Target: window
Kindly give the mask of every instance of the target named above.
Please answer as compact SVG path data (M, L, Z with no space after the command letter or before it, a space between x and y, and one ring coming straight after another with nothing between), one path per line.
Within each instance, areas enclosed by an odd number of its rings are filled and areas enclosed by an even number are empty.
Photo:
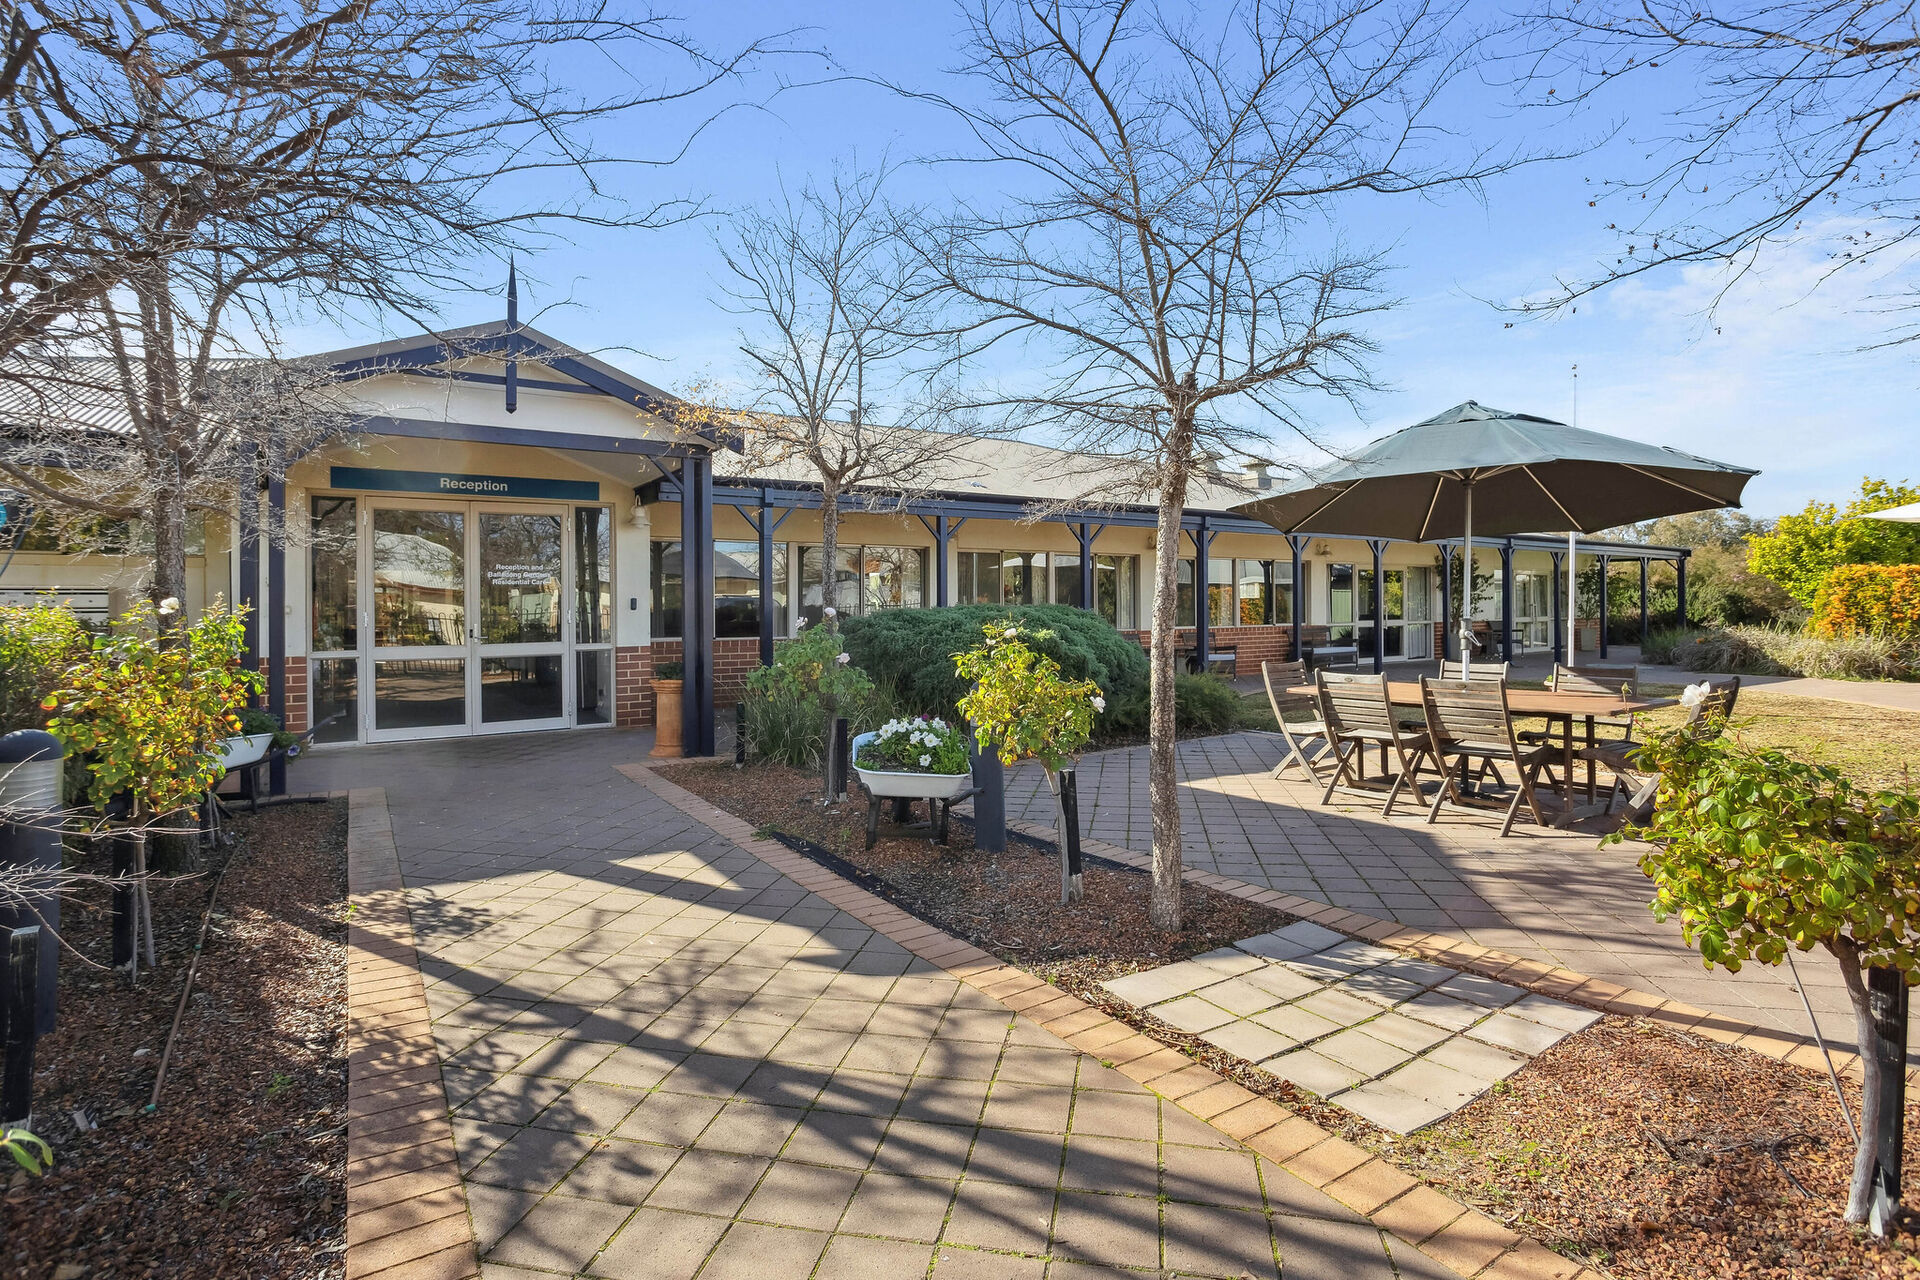
M799 610L800 620L809 625L817 624L823 617L823 582L821 569L823 548L815 545L800 549L801 602ZM858 548L842 545L836 548L835 595L837 610L846 613L857 613L859 609Z
M612 639L612 534L610 509L603 507L580 507L575 509L575 557L576 641L581 644L609 643Z
M1095 611L1117 628L1128 629L1136 628L1137 557L1127 556L1095 555Z
M719 541L715 543L714 568L715 632L717 637L757 637L760 633L761 588L760 544L756 541ZM786 544L779 543L772 546L773 627L775 636L787 634L788 574Z
M926 570L927 552L921 547L861 547L861 611L869 613L894 608L920 608L926 605Z
M683 581L681 545L678 541L657 541L650 542L650 635L653 639L682 637Z
M961 551L956 556L957 579L955 601L960 604L1002 604L1002 553Z
M1046 603L1047 565L1047 553L1029 552L1002 552L1002 602L1008 604Z
M1177 564L1176 583L1175 624L1178 628L1195 626L1194 561L1190 559L1180 559Z
M1355 635L1353 624L1355 617L1354 584L1354 567L1350 564L1330 564L1328 568L1329 638L1331 643L1339 644L1352 643Z
M1210 558L1208 562L1208 617L1211 626L1224 626L1233 625L1238 621L1234 590L1234 560L1222 558Z
M312 497L309 568L312 590L312 647L315 652L354 651L358 646L357 619L357 502L353 497Z

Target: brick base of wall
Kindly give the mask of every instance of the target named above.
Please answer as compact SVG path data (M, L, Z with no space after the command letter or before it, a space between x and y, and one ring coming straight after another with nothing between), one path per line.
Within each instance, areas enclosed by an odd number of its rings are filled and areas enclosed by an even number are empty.
M310 725L310 705L308 675L308 659L304 656L290 656L285 659L286 671L285 691L286 709L284 724L286 731L296 734L304 732ZM263 658L258 667L264 678L271 675L271 662ZM264 686L257 703L266 708L268 701Z
M1292 657L1292 627L1283 625L1219 626L1209 628L1209 643L1211 652L1218 653L1231 646L1235 660L1234 674L1238 676L1259 675L1263 661L1286 661ZM1325 626L1302 624L1301 631L1303 648L1326 643L1328 630ZM1183 627L1176 630L1176 648L1189 648L1194 644L1195 628ZM1150 633L1144 630L1123 632L1146 649L1150 648Z
M615 675L616 725L623 727L652 726L655 722L654 698L651 686L652 673L661 663L684 660L684 643L678 639L661 639L648 646L617 648L615 652ZM753 637L717 639L714 644L715 709L733 707L743 695L747 676L759 666L759 640Z

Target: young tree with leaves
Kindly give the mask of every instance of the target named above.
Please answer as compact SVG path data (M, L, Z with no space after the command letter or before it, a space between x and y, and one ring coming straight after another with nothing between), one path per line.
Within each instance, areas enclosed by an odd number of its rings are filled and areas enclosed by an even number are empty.
M1364 363L1374 350L1361 325L1392 302L1381 290L1382 255L1349 244L1342 228L1356 198L1431 194L1472 184L1506 166L1486 156L1448 157L1427 118L1436 99L1465 66L1450 5L1384 8L1357 0L1297 4L1243 0L1205 18L1150 0L983 0L970 8L963 67L983 89L978 106L940 98L978 140L975 189L1007 193L1001 201L969 201L915 239L952 308L962 358L997 348L1030 371L986 398L981 407L1099 458L1084 499L1088 505L1146 500L1157 504L1150 719L1154 873L1151 921L1162 930L1180 927L1181 842L1174 751L1173 653L1181 524L1193 485L1211 463L1266 435L1274 421L1306 435L1296 396L1351 398L1372 386Z
M1860 494L1843 505L1819 501L1810 502L1801 512L1780 516L1770 532L1751 538L1747 562L1751 571L1780 585L1799 605L1811 609L1830 571L1843 564L1920 564L1920 525L1864 518L1875 512L1920 501L1920 489L1868 477L1862 481Z

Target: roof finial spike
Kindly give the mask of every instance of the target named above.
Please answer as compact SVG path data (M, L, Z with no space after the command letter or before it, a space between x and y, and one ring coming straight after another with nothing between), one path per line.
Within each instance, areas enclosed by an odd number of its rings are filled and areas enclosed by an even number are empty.
M514 257L510 251L509 274L507 285L507 357L505 362L504 405L506 412L510 414L517 412L518 370L515 349L518 327L518 306L517 273Z
M510 251L509 268L509 275L507 283L507 321L509 328L518 328L518 306L517 273L514 256Z

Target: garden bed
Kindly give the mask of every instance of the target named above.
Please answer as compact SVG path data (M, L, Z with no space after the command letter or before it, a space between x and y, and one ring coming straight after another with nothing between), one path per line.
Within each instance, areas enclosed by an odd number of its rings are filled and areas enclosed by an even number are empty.
M0 1204L0 1276L22 1280L87 1280L151 1276L235 1276L319 1280L344 1274L346 1120L344 914L346 805L337 803L271 809L231 824L237 836L157 1112L145 1111L220 856L199 876L154 885L153 916L161 967L129 990L123 977L62 954L60 1027L38 1047L34 1128L55 1147L56 1166L40 1180L13 1174ZM86 885L63 906L64 937L85 959L104 965L111 949L106 890ZM104 859L87 856L79 869L104 872Z

